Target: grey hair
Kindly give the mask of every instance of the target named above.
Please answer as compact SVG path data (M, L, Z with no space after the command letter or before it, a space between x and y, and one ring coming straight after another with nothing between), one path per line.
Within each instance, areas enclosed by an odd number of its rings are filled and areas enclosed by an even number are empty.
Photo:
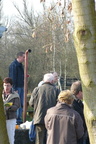
M44 82L48 82L52 83L52 82L54 79L54 77L52 73L48 73L44 75L44 79L43 77Z

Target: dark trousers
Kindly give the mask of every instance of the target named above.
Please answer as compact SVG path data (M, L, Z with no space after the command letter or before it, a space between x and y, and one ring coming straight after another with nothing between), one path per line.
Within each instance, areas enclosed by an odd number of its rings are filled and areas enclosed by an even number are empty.
M24 88L17 88L20 99L20 105L21 105L19 109L17 111L17 122L15 123L20 124L22 123L22 117L23 107L24 93Z
M36 129L36 139L35 144L46 144L46 130L45 125L41 124L43 125L39 124L34 126L37 126L35 127Z

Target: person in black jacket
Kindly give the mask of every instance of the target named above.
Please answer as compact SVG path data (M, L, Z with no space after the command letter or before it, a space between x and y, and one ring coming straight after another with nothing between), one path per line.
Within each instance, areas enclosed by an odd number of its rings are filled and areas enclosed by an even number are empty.
M22 63L24 62L25 57L25 53L24 52L20 52L18 53L17 54L17 58L10 64L9 69L9 77L12 78L13 82L13 87L14 91L18 92L20 99L21 107L18 109L17 114L17 124L21 124L22 122L22 118L23 106L24 92L24 71Z
M72 92L75 96L75 98L72 104L73 109L77 111L80 115L83 121L84 131L84 133L83 142L78 142L78 144L89 144L89 139L86 125L84 115L83 109L84 111L84 106L82 101L83 97L82 88L81 81L77 81L75 82L71 85L71 90Z

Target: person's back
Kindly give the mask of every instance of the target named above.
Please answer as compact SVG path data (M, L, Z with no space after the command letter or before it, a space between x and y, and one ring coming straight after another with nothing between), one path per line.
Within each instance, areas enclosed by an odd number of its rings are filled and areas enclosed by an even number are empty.
M50 73L46 74L44 76L44 82L40 87L36 88L32 94L30 99L29 101L29 105L34 107L34 123L36 127L36 144L41 144L46 143L46 131L44 121L44 119L47 109L55 105L56 103L57 97L56 93L56 89L52 83L54 78L52 74Z
M47 144L51 143L49 144L77 144L77 140L81 138L82 137L84 132L82 119L81 118L79 114L74 110L69 106L71 105L64 103L66 102L61 102L59 101L56 106L51 108L47 110L47 113L45 117L45 125L47 129L48 134L47 143ZM66 93L67 95L65 96L67 96L69 92L67 93ZM62 93L63 95L63 90Z
M38 90L38 99L37 97L38 101L38 104L36 105L36 109L34 109L34 124L39 124L37 123L44 124L44 117L48 108L49 108L56 105L57 95L56 94L56 90L52 84L48 83L44 83L43 86L42 84Z

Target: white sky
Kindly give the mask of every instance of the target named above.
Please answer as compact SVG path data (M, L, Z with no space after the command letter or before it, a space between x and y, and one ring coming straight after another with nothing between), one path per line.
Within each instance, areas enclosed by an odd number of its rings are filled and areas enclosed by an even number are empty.
M13 1L14 2L18 5L17 6L21 7L19 8L22 9L22 4L23 6L22 1L23 0L2 0L3 2L3 10L4 14L5 14L9 16L13 16L11 15L17 14L17 12L13 5ZM40 9L41 6L39 2L39 0L27 0L30 5L33 5L33 8L34 6L36 10L36 3L36 1L38 5L37 6L38 7L39 7L40 10L41 8Z
M22 9L22 4L23 6L22 1L23 0L2 0L3 4L3 11L4 15L11 16L15 14L17 14L17 12L13 5L13 1L14 2ZM40 0L26 0L28 1L28 5L30 6L33 5L31 6L35 9L34 10L38 12L38 11L42 11L42 3L40 3ZM50 0L46 0L46 4L49 5L50 3L50 1L52 2L53 1L57 2L59 0Z

